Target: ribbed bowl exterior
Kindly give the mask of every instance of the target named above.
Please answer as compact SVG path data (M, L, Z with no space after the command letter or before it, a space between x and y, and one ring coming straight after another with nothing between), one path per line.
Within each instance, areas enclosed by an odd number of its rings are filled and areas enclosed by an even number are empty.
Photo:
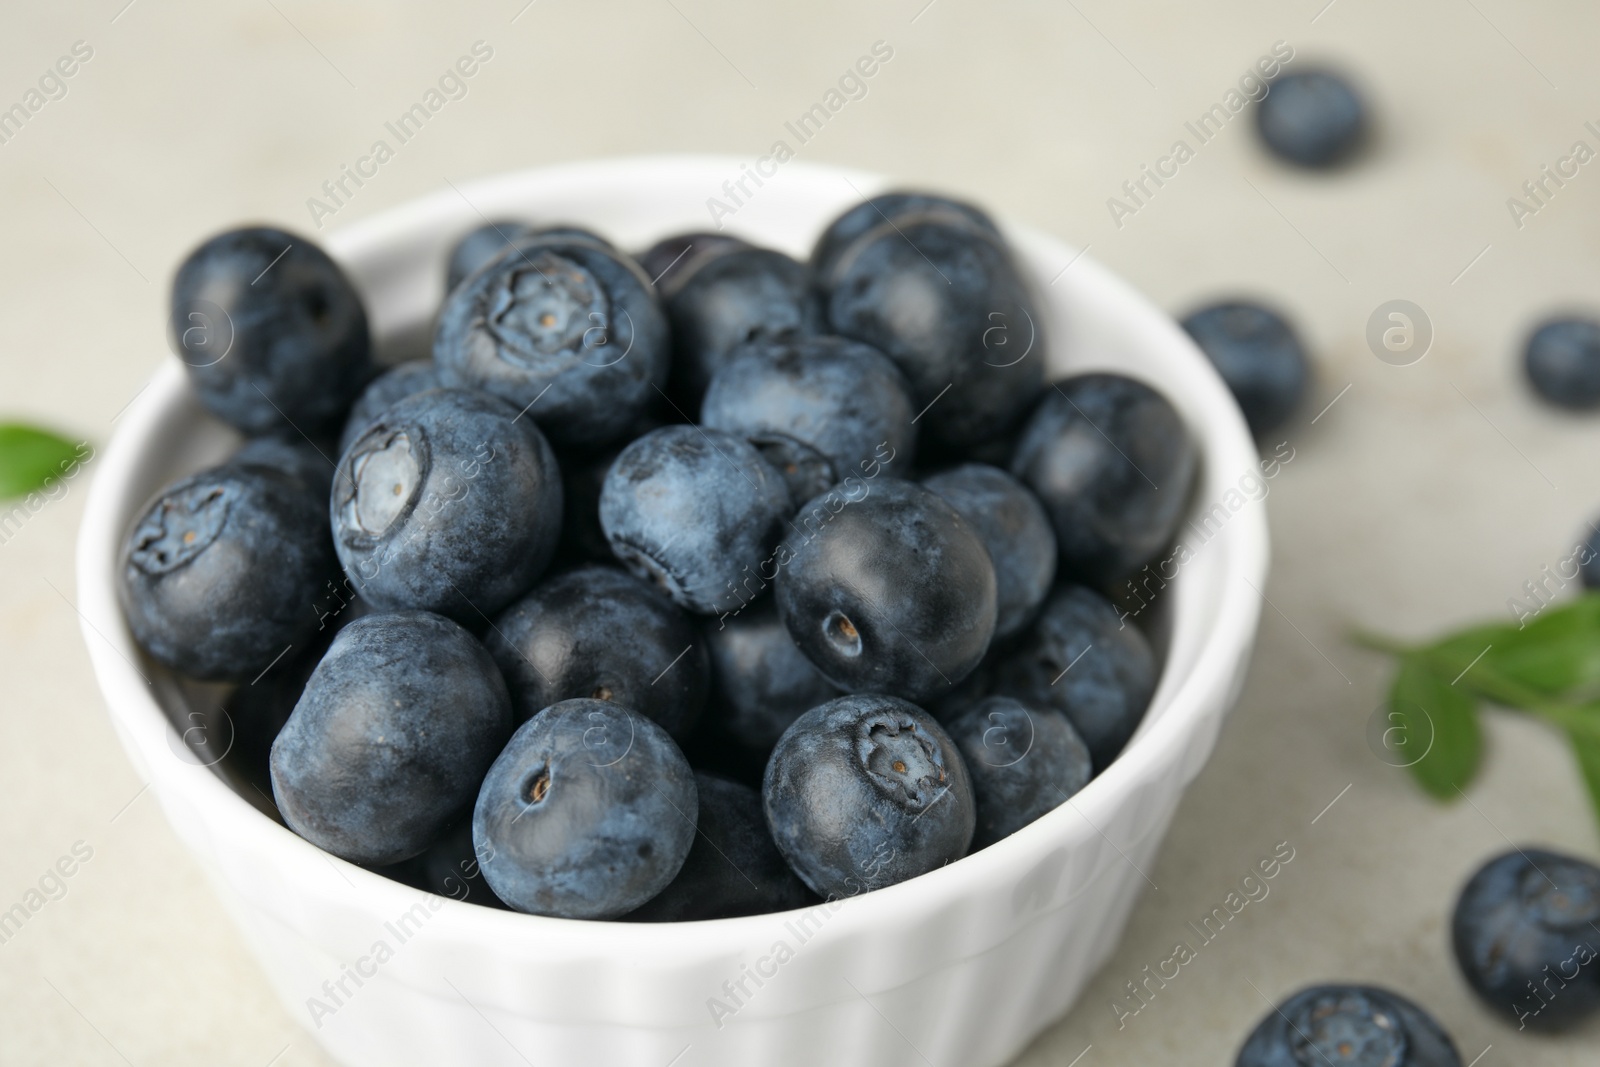
M115 578L119 541L141 505L161 485L224 455L233 437L202 412L174 359L127 409L98 465L79 542L78 588L85 640L119 737L177 833L202 864L284 1003L336 1060L353 1067L514 1067L530 1063L678 1067L984 1067L1005 1063L1070 1006L1116 945L1185 789L1207 759L1242 679L1256 627L1268 555L1263 507L1215 508L1259 462L1242 418L1208 363L1164 313L1078 251L1026 228L1006 227L1047 315L1039 351L1054 374L1111 367L1148 379L1175 402L1204 455L1186 540L1198 550L1173 579L1156 631L1165 671L1148 716L1124 755L1070 802L991 848L903 885L801 912L692 924L589 923L519 915L429 896L324 854L285 829L187 754L173 727L197 698L139 653L117 608ZM669 233L714 228L708 197L734 207L722 184L741 177L741 160L714 157L650 157L561 166L461 185L331 234L323 242L361 287L379 345L424 353L450 241L482 220L509 217L590 225L632 249ZM729 231L801 256L833 215L888 185L877 176L785 162L722 220Z

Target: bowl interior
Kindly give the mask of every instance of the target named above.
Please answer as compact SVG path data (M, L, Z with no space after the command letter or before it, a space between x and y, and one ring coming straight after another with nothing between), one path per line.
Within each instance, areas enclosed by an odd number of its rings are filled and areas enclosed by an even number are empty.
M460 234L484 221L509 217L590 226L633 252L672 232L715 229L706 202L740 171L739 160L703 157L655 157L552 168L461 184L324 237L326 249L347 268L364 297L377 344L386 362L426 354L433 318L443 294L443 266L448 248ZM197 722L213 723L226 689L181 682L139 653L115 605L116 560L123 533L150 495L173 479L217 461L236 444L237 436L203 412L171 360L129 410L100 464L80 545L80 595L90 647L119 730L145 773L198 805L251 805L250 818L274 811L260 789L178 737ZM1115 369L1147 380L1175 404L1201 446L1202 464L1190 516L1206 512L1256 466L1256 453L1236 407L1207 362L1168 317L1093 261L1053 238L1022 227L1006 229L1039 293L1051 377L1092 369ZM1086 812L1112 813L1151 765L1186 743L1206 674L1237 671L1253 630L1265 560L1265 522L1258 507L1233 515L1184 563L1156 609L1139 617L1165 658L1161 681L1145 720L1124 754L1075 798ZM823 226L841 211L888 186L881 177L791 162L724 220L725 230L803 258ZM1083 827L1060 809L995 847L919 879L847 902L862 916L913 893L957 892L987 864L1016 863L1082 837ZM495 924L500 932L581 926L590 945L602 926L629 942L666 936L659 926L579 923L506 914L447 902L452 921ZM276 826L259 845L324 876L329 857ZM171 757L214 765L219 774L170 775L153 764ZM380 898L386 891L375 876L341 863L341 876ZM758 916L695 926L750 927L769 918Z

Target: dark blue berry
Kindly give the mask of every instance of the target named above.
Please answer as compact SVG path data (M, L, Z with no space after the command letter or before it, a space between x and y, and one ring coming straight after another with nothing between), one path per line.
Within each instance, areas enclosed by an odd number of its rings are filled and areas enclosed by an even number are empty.
M615 556L633 572L657 585L679 605L700 614L729 611L749 599L762 583L755 575L769 561L792 505L782 477L749 442L731 435L694 426L675 425L656 429L628 445L612 464L601 491L599 518Z
M1043 705L1027 706L1011 697L993 696L981 701L945 725L966 763L975 798L976 826L972 850L983 848L1013 833L1066 801L1089 781L1093 772L1089 750L1065 716Z
M692 770L667 733L651 721L612 702L580 699L563 701L540 712L518 729L485 778L473 814L473 839L481 870L498 897L517 910L566 918L609 919L631 912L666 888L682 867L695 837L697 799Z
M1364 141L1368 125L1365 104L1350 82L1340 75L1326 70L1304 70L1282 75L1269 83L1267 95L1257 105L1257 128L1265 144L1279 158L1302 167L1319 168L1335 166L1351 157Z
M737 743L764 756L793 721L808 710L840 694L838 688L828 681L797 647L783 623L771 598L762 598L739 613L705 623L705 636L709 648L717 725Z
M751 247L748 242L731 235L702 232L691 232L669 236L658 241L638 257L639 266L663 295L677 291L682 282L695 272L705 262L726 251Z
M380 609L425 608L477 626L536 581L554 552L562 521L561 484L553 453L534 423L492 396L447 388L416 394L388 408L366 428L341 461L330 508L339 558L359 594Z
M972 526L987 548L996 573L997 617L994 636L997 640L1011 637L1027 626L1050 591L1056 571L1057 547L1050 521L1038 499L1024 486L999 468L971 462L924 479L923 484L946 500Z
M444 383L432 359L408 361L391 368L375 378L352 404L338 442L338 455L342 456L362 433L370 422L399 401L415 394L443 387Z
M1035 399L1045 371L1043 325L1025 283L1007 248L992 232L948 211L931 210L880 223L854 240L819 277L830 331L874 345L896 362L906 378L925 433L946 445L965 448L1006 433Z
M1490 860L1471 877L1457 901L1451 926L1455 958L1470 986L1487 1005L1522 1028L1551 1032L1569 1029L1600 1012L1600 868L1582 860L1537 848L1518 849Z
M289 427L309 433L336 429L345 411L372 374L368 322L358 293L339 267L314 244L300 236L272 228L258 227L227 231L208 240L186 258L175 276L170 301L170 327L173 343L202 402L210 412L248 434Z
M734 350L747 343L816 331L819 321L807 267L778 251L724 242L697 255L694 250L660 287L673 337L673 393L687 418L695 415L703 392Z
M434 357L447 383L493 393L529 415L554 442L595 447L620 438L655 399L665 379L669 357L667 327L652 287L635 263L593 239L537 235L520 240L450 293L441 312L434 342Z
M844 483L807 503L792 519L792 529L775 558L777 606L795 643L830 680L848 691L890 692L915 700L934 695L961 681L982 659L996 626L996 582L994 568L978 531L937 494L914 483L885 477Z
M1528 341L1525 353L1525 371L1534 389L1544 400L1561 407L1576 410L1588 410L1600 405L1600 322L1584 318L1560 318L1546 321L1537 328Z
M1255 304L1237 301L1214 304L1191 313L1181 324L1216 368L1240 406L1252 433L1259 436L1279 427L1292 415L1304 397L1311 373L1304 348L1288 322L1276 312Z
M300 481L315 499L326 499L331 491L338 455L331 443L321 439L313 441L292 430L282 430L247 439L229 459L229 463L275 471Z
M250 681L293 645L305 641L318 626L313 604L336 567L323 504L311 488L293 475L231 462L169 485L148 505L127 536L122 551L119 594L133 636L154 659L192 678Z
M1398 994L1373 986L1329 985L1304 989L1266 1014L1240 1050L1235 1067L1461 1067L1461 1061L1451 1038L1425 1010Z
M995 669L995 691L1034 705L1053 708L1065 714L1089 748L1097 771L1104 769L1123 748L1144 716L1158 677L1157 664L1147 640L1135 626L1122 620L1114 606L1097 592L1082 586L1062 586L1049 598L1034 627L1015 650L1000 660Z
M947 217L954 225L976 227L997 239L1001 238L999 230L987 213L973 205L934 194L911 192L890 192L875 196L850 209L833 221L818 239L811 256L812 267L820 278L830 276L839 260L855 241L869 232L903 217Z
M787 730L773 751L763 782L763 799L767 821L780 852L799 876L816 893L832 900L888 886L930 871L965 855L975 827L974 798L966 767L952 740L931 716L906 700L883 695L856 694L837 698L807 712Z
M535 230L530 223L516 220L503 219L485 222L462 236L450 250L446 274L446 293L451 292L466 278L489 262L519 239L527 236Z
M656 588L614 567L591 565L573 569L542 582L499 616L485 639L510 688L520 722L555 703L576 697L612 701L655 721L675 737L684 737L698 720L705 703L709 683L706 647L694 622Z
M472 800L483 777L512 730L511 706L505 685L490 656L472 635L447 619L424 611L369 614L342 629L313 673L298 704L271 747L273 794L288 825L312 843L347 860L367 865L391 864L422 853Z
M807 476L790 479L791 494L798 500L811 498L849 475L861 476L883 453L908 459L914 454L916 441L915 415L901 374L889 359L870 346L842 338L815 336L754 343L735 350L713 378L702 404L702 424L751 440L782 471L792 464L799 470L814 466ZM803 459L810 454L822 458L821 464L807 465Z
M1600 589L1600 522L1592 522L1586 538L1577 553L1582 583L1586 589Z
M1166 399L1143 383L1116 374L1094 373L1067 379L1048 389L1023 430L1010 469L1040 498L1054 526L1064 576L1106 588L1151 560L1171 541L1187 502L1197 466L1197 450L1180 417Z
M698 798L698 821L696 838L679 873L662 892L627 917L631 920L657 922L696 921L791 910L805 906L813 898L803 883L792 872L776 848L766 824L759 791L709 774L694 774Z
M382 872L428 893L474 904L505 910L508 906L496 896L483 876L474 848L470 815L463 817L417 857Z

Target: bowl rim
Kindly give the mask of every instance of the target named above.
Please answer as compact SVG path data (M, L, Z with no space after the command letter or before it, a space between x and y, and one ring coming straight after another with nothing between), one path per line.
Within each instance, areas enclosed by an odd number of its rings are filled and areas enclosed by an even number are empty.
M162 749L181 742L148 681L134 664L142 656L123 621L116 591L115 568L123 532L119 517L142 505L130 491L156 440L178 433L169 423L185 406L198 411L178 361L168 359L125 410L94 471L76 550L80 626L111 718L133 761L171 816L175 802L230 819L240 832L236 846L263 850L311 895L328 896L327 863L360 894L362 910L388 915L415 904L419 891L324 852L251 805L211 769L174 758L165 768ZM1219 605L1185 675L1175 678L1165 669L1157 691L1170 688L1163 713L1140 729L1122 754L1072 799L1082 818L1098 835L1153 771L1184 764L1184 747L1218 693L1226 693L1248 656L1259 617L1268 556L1265 502L1239 511L1206 546L1221 553ZM738 953L767 944L791 912L674 923L575 920L510 912L444 898L430 925L434 935L455 942L489 943L574 957L622 952L663 967L673 967L678 950L692 946L691 958ZM740 158L714 155L630 156L533 168L460 183L328 232L322 244L340 262L381 249L411 231L461 216L461 200L494 201L541 184L638 182L648 169L691 169L721 176L739 171ZM825 926L830 940L890 922L901 927L909 910L927 915L971 895L1006 871L1012 883L1073 841L1058 824L1067 803L1009 837L948 866L893 886L826 905L834 915ZM1183 348L1195 366L1209 423L1189 428L1197 436L1203 472L1211 465L1240 471L1258 462L1257 450L1236 404L1204 356L1168 314L1084 253L1038 231L1001 220L1004 231L1070 254L1078 279L1142 317L1166 345ZM796 161L783 172L800 180L844 177L868 194L897 186L875 174Z

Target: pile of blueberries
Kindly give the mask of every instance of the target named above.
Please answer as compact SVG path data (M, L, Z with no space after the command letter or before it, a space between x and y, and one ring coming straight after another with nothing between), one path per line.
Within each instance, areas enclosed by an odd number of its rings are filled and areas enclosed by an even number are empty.
M1488 1007L1521 1029L1547 1034L1570 1030L1600 1014L1600 866L1544 849L1514 849L1487 862L1467 882L1458 899L1451 924L1451 941L1456 961L1470 988ZM1394 991L1365 985L1323 985L1302 990L1273 1009L1251 1034L1238 1055L1235 1067L1315 1067L1320 1064L1398 1067L1462 1067L1463 1061L1449 1035L1424 1009Z
M1150 643L1104 593L1170 543L1196 475L1197 449L1171 404L1145 383L1103 372L1046 382L1043 317L1005 238L983 210L938 196L895 192L864 201L827 226L807 263L727 235L682 233L633 257L585 228L494 221L464 236L450 252L430 358L378 369L361 299L340 268L309 240L270 228L245 228L214 236L182 262L171 292L171 331L201 403L248 438L227 461L161 489L126 535L120 595L132 633L151 658L191 679L238 683L225 705L232 736L224 764L294 831L330 853L434 892L537 914L583 919L692 920L782 910L897 884L994 843L1063 803L1117 756L1143 717L1159 672Z

